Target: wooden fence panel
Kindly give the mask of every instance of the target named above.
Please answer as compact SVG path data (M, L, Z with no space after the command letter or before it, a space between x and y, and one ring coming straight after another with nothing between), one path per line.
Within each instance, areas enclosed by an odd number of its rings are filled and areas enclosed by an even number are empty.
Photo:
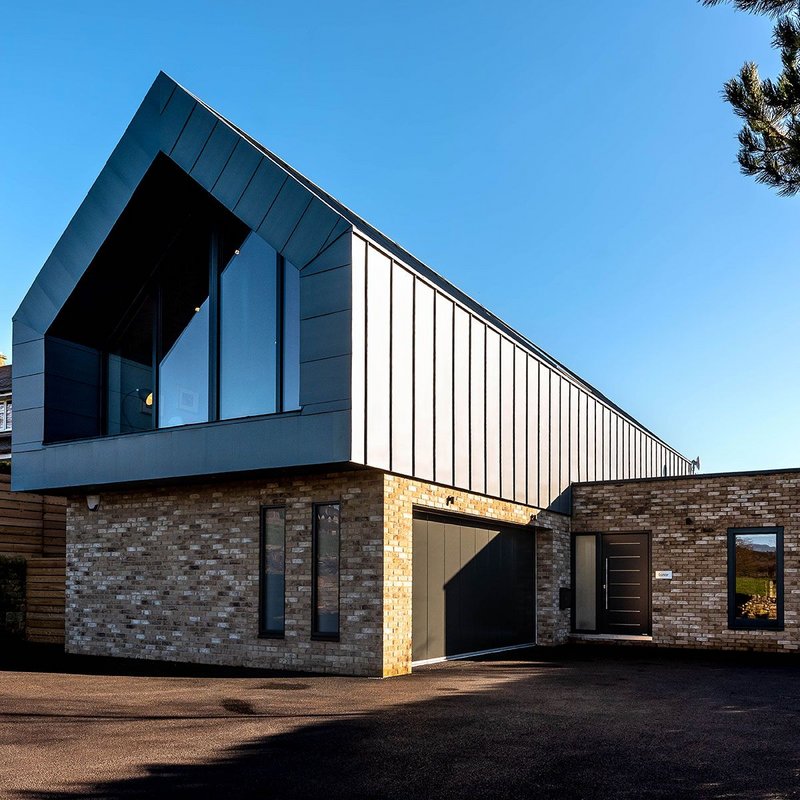
M26 600L26 638L32 642L64 643L65 587L65 560L61 558L33 558L28 560L27 567Z

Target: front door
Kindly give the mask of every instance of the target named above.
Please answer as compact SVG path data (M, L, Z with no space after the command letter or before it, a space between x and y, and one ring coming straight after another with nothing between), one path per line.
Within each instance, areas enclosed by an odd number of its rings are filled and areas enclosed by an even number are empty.
M648 635L650 631L650 594L649 535L644 533L602 534L599 584L601 588L598 624L600 633L623 635Z

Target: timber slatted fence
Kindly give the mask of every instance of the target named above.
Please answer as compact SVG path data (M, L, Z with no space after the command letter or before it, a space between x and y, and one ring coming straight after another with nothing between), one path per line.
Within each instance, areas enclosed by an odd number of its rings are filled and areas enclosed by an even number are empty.
M26 638L30 641L57 643L64 643L65 605L65 558L30 558L27 563L26 588Z
M26 638L31 641L64 643L65 577L65 499L57 497L11 492L9 475L0 474L0 555L17 555L26 558L26 619L25 626Z
M64 498L14 492L10 488L10 476L0 474L0 553L22 555L32 557L65 557L65 503Z

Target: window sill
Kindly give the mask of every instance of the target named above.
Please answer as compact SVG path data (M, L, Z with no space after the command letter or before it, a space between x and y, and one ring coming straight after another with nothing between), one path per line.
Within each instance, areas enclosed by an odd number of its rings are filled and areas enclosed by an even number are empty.
M258 639L277 640L285 640L285 633L280 633L260 632L257 636Z
M339 642L341 637L337 634L333 635L319 634L312 634L310 637L312 641L331 642Z
M784 624L779 624L775 625L769 624L734 624L728 626L728 630L735 631L766 631L779 632L784 631Z

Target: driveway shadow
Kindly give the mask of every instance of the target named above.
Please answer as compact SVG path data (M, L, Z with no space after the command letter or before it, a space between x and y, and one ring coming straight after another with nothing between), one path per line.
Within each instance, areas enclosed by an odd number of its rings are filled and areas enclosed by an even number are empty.
M171 764L167 754L138 777L100 782L66 791L20 793L26 800L64 800L76 798L301 798L516 798L746 798L758 799L798 797L800 766L800 696L795 668L675 660L637 668L634 659L597 658L590 660L537 663L477 663L424 671L404 681L403 696L418 683L438 692L433 698L389 705L362 713L342 711L313 720L301 720L297 729L252 738L203 763ZM251 716L261 712L252 704L238 706L232 699L226 711ZM298 694L298 716L309 712L302 692ZM369 693L370 681L353 690Z

